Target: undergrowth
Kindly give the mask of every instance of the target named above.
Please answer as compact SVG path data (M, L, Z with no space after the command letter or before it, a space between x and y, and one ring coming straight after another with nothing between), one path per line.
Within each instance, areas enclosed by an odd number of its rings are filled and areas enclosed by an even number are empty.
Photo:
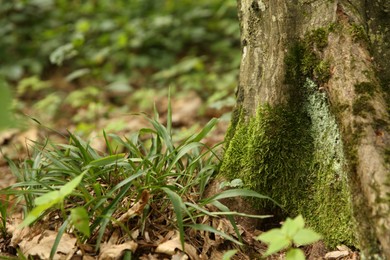
M73 233L77 238L79 244L92 244L97 255L101 244L107 241L114 230L119 228L124 237L131 239L133 230L138 230L142 237L150 228L159 229L163 233L169 230L177 230L180 236L180 242L185 251L185 241L190 241L199 231L217 235L238 245L244 245L234 216L245 216L262 218L267 216L248 215L232 211L219 201L227 197L246 196L264 199L270 199L253 191L242 189L231 189L205 198L205 190L220 166L220 159L217 153L217 147L208 147L202 141L218 121L213 118L199 133L191 135L179 143L173 142L171 116L169 108L167 126L161 124L156 111L154 118L146 117L152 127L143 129L127 137L123 137L103 132L107 153L103 154L93 148L93 144L85 141L68 131L69 144L60 144L49 141L34 144L31 157L19 165L9 160L10 167L17 178L17 183L8 188L0 190L0 195L15 196L18 205L22 205L25 217L23 223L17 228L22 228L26 226L39 227L51 225L59 233L51 251L51 258L55 254L60 240L64 233ZM234 235L224 234L204 219L219 219L226 218L234 229ZM6 223L3 215L2 232L6 233Z

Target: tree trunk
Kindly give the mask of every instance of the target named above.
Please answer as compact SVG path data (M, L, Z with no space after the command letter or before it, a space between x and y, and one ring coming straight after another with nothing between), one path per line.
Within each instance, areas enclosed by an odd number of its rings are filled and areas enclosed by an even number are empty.
M390 2L386 0L352 0L348 1L326 0L242 0L237 2L241 29L242 56L236 106L229 131L226 136L227 144L221 174L229 178L241 178L246 185L270 196L282 204L285 213L292 215L302 213L312 227L323 234L329 245L342 243L358 246L367 257L384 256L390 259L390 148L389 121L390 65ZM275 211L273 205L263 203L257 207L264 211Z

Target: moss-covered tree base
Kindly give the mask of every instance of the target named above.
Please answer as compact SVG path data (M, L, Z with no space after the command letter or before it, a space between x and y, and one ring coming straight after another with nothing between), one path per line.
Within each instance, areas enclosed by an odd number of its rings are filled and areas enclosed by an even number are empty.
M355 245L354 226L352 219L351 202L345 167L342 145L335 119L329 111L325 94L318 91L318 87L312 81L308 80L305 85L304 93L305 99L300 107L290 105L273 107L267 106L259 107L256 117L245 119L244 110L233 120L223 164L221 168L221 174L228 178L240 178L246 186L271 197L283 206L284 215L294 216L302 213L310 226L323 235L328 245L333 246L340 243ZM278 212L277 207L269 202L262 201L255 205L264 213Z

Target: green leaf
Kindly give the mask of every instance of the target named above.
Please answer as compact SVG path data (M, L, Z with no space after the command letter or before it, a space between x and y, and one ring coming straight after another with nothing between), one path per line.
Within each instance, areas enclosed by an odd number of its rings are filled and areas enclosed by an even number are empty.
M176 216L178 226L180 235L180 239L181 245L184 252L184 226L183 219L182 208L186 208L186 207L181 198L179 195L168 188L165 187L161 189L167 194L173 205Z
M286 237L286 235L279 229L272 229L268 231L263 233L257 237L257 240L259 240L265 243L269 244L279 240L287 238Z
M30 225L33 222L46 210L54 205L63 201L66 196L70 195L77 186L78 186L86 172L84 172L78 176L68 183L61 187L59 191L52 191L45 194L35 199L34 202L36 206L27 216L24 220L20 225L20 228Z
M283 224L281 228L282 232L291 238L300 230L304 228L304 221L302 216L300 215L295 218L296 219L287 218L285 222Z
M222 260L230 260L232 256L233 257L238 251L239 250L228 250L228 251L224 253Z
M281 238L273 240L273 242L269 244L267 250L263 256L264 258L273 254L289 247L290 245L291 247L291 241L287 238L283 237L285 238Z
M321 235L310 229L304 228L306 229L299 230L295 235L293 238L293 242L298 246L301 246L311 244L321 239Z
M34 202L36 206L43 205L49 205L47 204L53 205L61 201L62 197L61 192L57 190L55 190L47 193L39 197L35 198Z
M305 260L305 256L302 250L301 249L297 249L295 248L293 249L289 249L286 254L286 260Z
M86 172L85 170L84 172L66 184L62 187L61 186L60 192L63 197L65 197L71 194L74 190L80 183Z
M45 204L35 207L32 211L31 210L27 216L19 226L20 229L29 225L39 218L42 213L46 210L52 206L52 204Z
M257 239L268 244L269 244L267 251L265 253L264 257L268 256L279 251L284 249L290 246L291 244L291 240L280 230L282 229L272 229L257 237Z
M87 237L91 236L90 235L89 222L89 217L87 212L85 208L83 207L76 207L78 208L71 209L71 215L70 213L71 219L71 220L76 229L80 231L81 233Z

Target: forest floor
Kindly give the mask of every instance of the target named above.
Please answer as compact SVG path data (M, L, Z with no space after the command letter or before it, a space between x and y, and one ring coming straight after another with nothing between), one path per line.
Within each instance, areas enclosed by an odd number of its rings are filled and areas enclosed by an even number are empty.
M175 231L165 229L156 219L155 226L150 226L144 236L134 235L139 238L135 240L133 244L128 244L122 247L111 248L107 255L102 256L103 248L98 256L90 246L78 244L75 248L75 237L63 237L63 249L66 253L57 259L114 259L123 254L124 250L131 250L138 246L138 259L222 259L224 252L229 249L240 249L232 243L226 241L220 237L209 238L202 235L195 235L190 241L186 241L186 245L193 251L187 255L180 251L180 242ZM0 145L1 149L0 162L0 190L16 183L16 177L12 174L5 157L16 162L20 162L31 157L33 142L43 142L47 137L57 143L67 143L66 136L66 131L77 132L81 124L77 125L71 119L80 114L80 111L58 111L58 116L63 113L66 117L56 116L55 120L51 119L49 127L42 121L31 103L24 102L23 113L34 119L22 119L26 122L22 128L11 129L0 132ZM220 119L213 132L203 142L211 147L218 143L222 142L229 124L229 112L234 108L230 105L221 106L217 109L205 107L201 98L194 92L190 92L174 96L171 101L172 111L172 123L177 136L185 135L189 131L200 130L211 118L216 117ZM0 259L15 259L22 248L33 248L37 249L29 256L40 255L40 259L44 259L50 254L51 246L57 234L56 230L46 230L42 227L20 230L16 228L22 220L21 208L12 204L14 198L1 195L0 201L3 205L7 202L9 213L6 222L8 235L0 237ZM102 137L102 130L107 128L121 136L125 136L134 131L147 127L147 121L140 117L130 115L117 107L117 109L110 109L109 116L94 118L94 129L83 135L86 140L93 140L90 145L99 151L105 152L107 148ZM321 241L304 249L308 259L359 259L358 253L352 251L345 246L341 246L334 250L328 250ZM256 230L242 230L246 250L242 249L231 259L254 259L266 250L266 246L255 239L262 231ZM160 115L161 123L167 120L168 100L167 96L158 95L152 100L148 100L149 107L144 111L136 105L132 107L134 112L141 112L152 113L152 107L154 103ZM232 228L221 218L221 222L212 224L228 233L233 233ZM109 242L115 244L123 239L120 234L113 230ZM285 254L283 252L268 258L270 259L284 259ZM67 243L74 244L66 249Z

